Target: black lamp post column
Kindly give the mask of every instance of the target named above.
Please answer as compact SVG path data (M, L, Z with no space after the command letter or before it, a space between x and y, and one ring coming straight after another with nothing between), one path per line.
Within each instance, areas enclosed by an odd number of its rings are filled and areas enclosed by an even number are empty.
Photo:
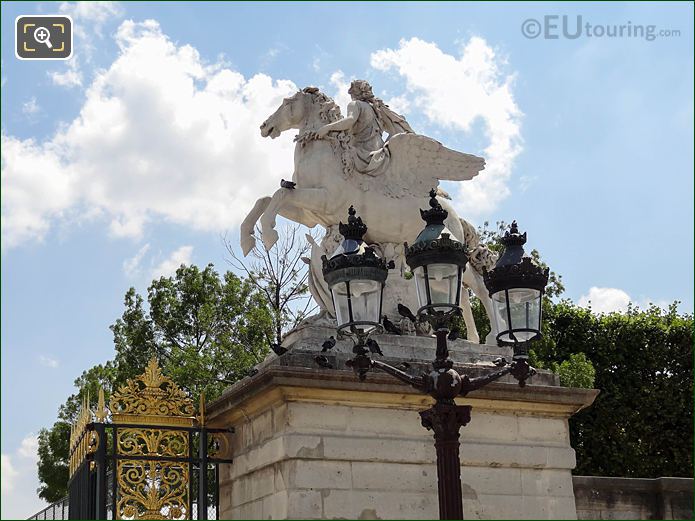
M463 520L463 502L461 488L460 455L459 450L460 444L459 440L460 428L469 423L471 416L471 406L463 406L441 402L437 402L434 406L427 410L420 412L421 422L424 427L434 432L435 445L437 461L438 492L440 519L453 520Z
M461 488L460 456L459 449L460 428L464 426L471 420L471 407L456 405L453 398L441 398L435 397L437 401L433 407L420 413L422 425L428 430L432 430L434 434L437 463L438 492L440 519L463 519L463 504ZM453 364L449 357L447 341L448 330L443 328L436 331L436 359L433 364L434 369L451 369Z

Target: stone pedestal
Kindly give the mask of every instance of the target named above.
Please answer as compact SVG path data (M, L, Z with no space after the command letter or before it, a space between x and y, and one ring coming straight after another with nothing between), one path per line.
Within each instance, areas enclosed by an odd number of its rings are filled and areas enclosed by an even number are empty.
M352 345L341 341L327 356L335 369L318 368L313 359L332 330L310 327L296 331L286 339L291 351L280 357L273 356L260 365L258 373L235 384L208 408L210 426L235 427L233 450L235 462L221 469L220 519L310 519L333 518L372 519L438 519L437 474L433 435L422 427L418 412L431 406L434 400L380 372L371 372L362 384L345 365ZM598 390L560 388L556 375L540 371L524 389L507 377L471 394L457 403L472 406L472 420L461 432L461 474L466 519L528 518L533 519L577 518L571 472L575 464L574 450L570 446L567 418L593 402ZM389 363L419 373L434 356L435 339L384 335L376 337ZM474 377L493 369L492 358L512 356L505 348L455 341L449 347L459 369Z

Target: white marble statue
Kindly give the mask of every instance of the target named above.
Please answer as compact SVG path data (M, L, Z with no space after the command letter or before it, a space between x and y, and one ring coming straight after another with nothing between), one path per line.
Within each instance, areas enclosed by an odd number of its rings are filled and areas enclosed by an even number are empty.
M311 228L321 224L328 232L320 244L313 243L310 264L310 291L325 314L333 315L332 302L321 272L320 255L331 255L337 246L337 224L346 218L347 208L352 204L369 228L365 240L377 246L386 259L395 261L397 269L390 271L384 294L384 312L397 319L395 308L400 302L414 310L418 307L413 282L401 277L406 268L403 253L403 242L412 242L424 226L418 208L428 208L428 192L442 180L464 181L471 179L484 169L484 160L476 156L450 150L434 139L414 133L406 121L373 95L366 80L353 81L349 91L353 100L348 106L345 119L334 101L315 88L306 88L285 99L282 104L260 127L262 136L275 138L288 129L297 129L292 188L282 187L270 197L259 198L241 226L241 247L245 255L255 246L254 227L259 218L263 243L269 250L279 238L275 228L277 214ZM491 302L483 282L482 267L494 265L494 255L480 244L474 227L457 215L443 191L439 190L441 204L450 213L445 223L457 239L465 243L472 258L464 273L463 281L482 301L489 317L492 312ZM479 342L468 298L465 291L461 302L469 340ZM494 327L488 339L495 337ZM389 135L384 141L383 132Z

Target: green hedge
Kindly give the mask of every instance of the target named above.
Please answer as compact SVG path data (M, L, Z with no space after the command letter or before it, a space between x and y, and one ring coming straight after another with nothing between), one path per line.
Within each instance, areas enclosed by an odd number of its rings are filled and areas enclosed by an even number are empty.
M593 405L570 419L571 440L577 454L576 474L632 477L693 476L693 315L679 315L674 304L667 312L653 305L648 311L632 308L626 313L596 314L567 302L546 305L545 338L533 354L540 363L557 370L564 385L580 385L586 382L591 371L583 360L588 360L595 370L594 387L601 390Z

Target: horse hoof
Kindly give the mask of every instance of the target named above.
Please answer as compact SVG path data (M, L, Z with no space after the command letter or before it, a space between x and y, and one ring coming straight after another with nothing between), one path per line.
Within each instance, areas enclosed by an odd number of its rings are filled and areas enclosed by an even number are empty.
M243 255L246 257L256 245L256 241L254 235L247 235L249 236L242 237L240 242Z
M471 334L467 335L467 341L472 342L470 343L478 344L480 343L480 339L478 335L476 334Z
M278 242L279 236L276 230L272 229L262 233L262 238L266 251L270 251L273 246Z

